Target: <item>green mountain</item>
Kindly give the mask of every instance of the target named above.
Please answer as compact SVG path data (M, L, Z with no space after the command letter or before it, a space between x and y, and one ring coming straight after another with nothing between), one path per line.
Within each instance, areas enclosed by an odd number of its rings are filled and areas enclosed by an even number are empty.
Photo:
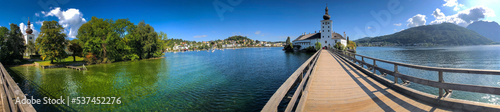
M225 39L223 40L231 40L235 41L246 40L250 40L252 39L248 38L245 36L235 35L237 36L232 36Z
M473 30L474 31L494 41L499 42L500 42L500 25L496 22L478 21L477 21L467 26L467 29Z
M477 45L492 44L493 41L473 31L457 25L450 23L441 23L443 24L429 25L414 27L410 28L393 34L371 38L369 37L356 40L354 41L361 46L382 46L387 45L406 46L410 46L417 45L415 46L436 45Z

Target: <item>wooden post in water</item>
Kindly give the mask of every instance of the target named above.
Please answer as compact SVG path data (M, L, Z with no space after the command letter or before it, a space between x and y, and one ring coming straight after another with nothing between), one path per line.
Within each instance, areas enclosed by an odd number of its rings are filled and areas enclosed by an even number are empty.
M440 71L438 72L439 76L439 82L442 83L444 82L443 77L443 71ZM442 98L444 94L443 92L443 88L439 88L439 98Z
M394 64L394 76L393 74L394 78L394 84L398 84L398 79L397 74L399 73L397 64Z

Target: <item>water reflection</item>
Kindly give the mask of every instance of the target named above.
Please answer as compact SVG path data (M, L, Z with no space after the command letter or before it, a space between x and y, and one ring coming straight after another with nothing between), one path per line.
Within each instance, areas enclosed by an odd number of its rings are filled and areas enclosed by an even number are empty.
M300 65L312 55L304 53L285 53L279 48L249 48L235 50L227 49L223 51L218 50L214 52L199 52L167 53L164 59L146 60L131 62L121 62L87 66L88 71L79 71L65 68L41 69L34 67L12 67L12 76L17 76L16 80L26 94L35 96L35 98L67 96L73 97L82 96L96 97L101 96L113 96L122 98L122 105L116 105L34 105L38 111L72 111L76 110L83 111L153 111L157 110L168 111L259 111L278 88Z

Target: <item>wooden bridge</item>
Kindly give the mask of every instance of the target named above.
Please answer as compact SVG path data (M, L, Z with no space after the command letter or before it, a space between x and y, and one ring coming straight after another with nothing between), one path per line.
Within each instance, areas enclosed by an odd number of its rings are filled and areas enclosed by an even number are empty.
M17 97L18 100L26 99L26 97L17 84L8 73L2 64L0 62L0 85L1 83L0 90L0 111L7 112L34 112L36 111L32 105L30 104L25 104L15 103Z
M407 64L383 60L341 51L333 51L321 50L317 52L302 65L282 84L265 105L262 111L267 112L284 111L288 112L293 111L500 111L500 105L490 104L470 101L448 98L452 94L452 90L456 90L497 95L500 95L500 88L484 86L449 83L444 82L443 76L443 72L460 73L486 74L493 75L500 75L500 71L491 70L461 69L431 67ZM431 71L437 71L438 81L419 78L399 73L398 66L402 66L412 68ZM416 83L427 86L434 87L439 89L439 95L434 95L422 92L406 87L410 83ZM394 71L389 70L377 66L377 61L394 65ZM394 81L389 80L384 77L388 75L394 76ZM364 60L366 59L374 62L370 64Z

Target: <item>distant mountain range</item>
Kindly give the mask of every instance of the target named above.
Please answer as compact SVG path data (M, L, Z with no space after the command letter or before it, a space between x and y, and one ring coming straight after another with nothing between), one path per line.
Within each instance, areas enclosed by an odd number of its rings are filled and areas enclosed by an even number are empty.
M500 25L498 23L494 22L481 21L477 21L467 26L467 29L473 30L474 31L496 42L500 42Z
M368 37L355 40L356 43L361 46L424 46L447 45L479 45L490 44L495 43L491 40L473 31L463 27L450 23L443 23L441 24L429 25L414 27L392 34L383 36L375 37Z

